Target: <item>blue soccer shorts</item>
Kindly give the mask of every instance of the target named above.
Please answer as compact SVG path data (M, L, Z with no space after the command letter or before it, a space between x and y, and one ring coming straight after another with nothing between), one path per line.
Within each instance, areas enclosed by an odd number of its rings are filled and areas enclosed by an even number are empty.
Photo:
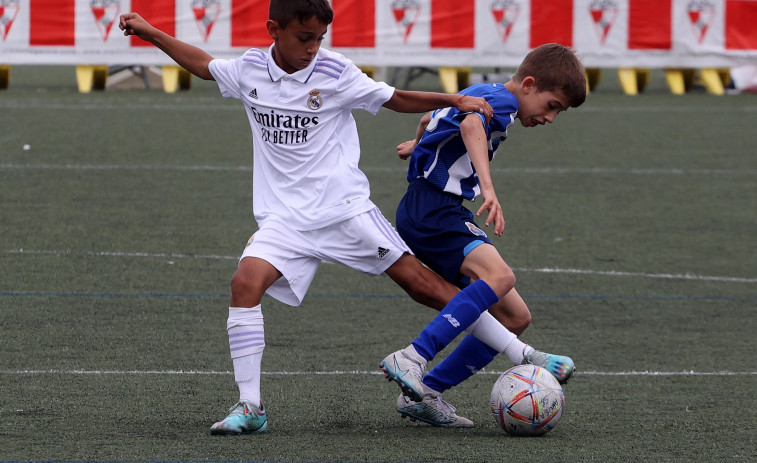
M493 244L483 230L475 224L473 213L462 204L462 198L440 190L423 178L418 178L411 181L407 191L399 204L396 215L396 228L403 240L422 262L446 280L461 288L469 284L469 278L459 272L466 255L476 247L484 243Z

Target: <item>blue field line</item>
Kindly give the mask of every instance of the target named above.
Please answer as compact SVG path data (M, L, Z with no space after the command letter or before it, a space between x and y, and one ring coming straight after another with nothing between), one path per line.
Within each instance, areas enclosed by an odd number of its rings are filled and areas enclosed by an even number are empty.
M689 302L693 301L710 302L746 302L757 301L757 296L742 297L726 296L621 296L599 295L563 294L554 295L521 295L524 299L539 300L619 300L642 301L678 301ZM0 292L0 297L71 297L94 298L192 298L202 299L229 298L229 293L128 293L106 292ZM387 295L371 294L308 294L306 298L337 299L390 299L409 298L404 294L391 294Z

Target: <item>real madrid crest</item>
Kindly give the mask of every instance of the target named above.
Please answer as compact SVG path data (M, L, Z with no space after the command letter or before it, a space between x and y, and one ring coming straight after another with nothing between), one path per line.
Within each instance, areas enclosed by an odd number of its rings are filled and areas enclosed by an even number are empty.
M319 110L322 106L322 99L320 95L320 90L315 89L310 91L307 103L308 108L312 110Z

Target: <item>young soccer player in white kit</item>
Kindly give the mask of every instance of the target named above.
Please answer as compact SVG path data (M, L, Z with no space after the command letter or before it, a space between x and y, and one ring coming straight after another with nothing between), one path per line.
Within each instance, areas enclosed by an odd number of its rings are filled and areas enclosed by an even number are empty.
M178 40L150 25L136 13L121 15L119 26L125 35L135 35L154 44L192 74L204 79L217 81L222 95L243 101L254 139L253 212L259 227L244 250L231 283L231 295L227 328L239 398L225 419L212 425L211 434L240 434L266 432L267 418L260 392L261 357L265 346L261 300L264 292L287 304L300 305L321 261L340 263L371 275L387 274L415 300L440 311L453 301L459 318L476 319L491 303L488 298L472 304L468 297L458 298L459 290L423 266L411 253L394 229L371 201L368 180L358 167L360 150L352 109L361 108L375 114L382 106L400 112L423 112L451 106L462 112L482 113L488 121L493 111L484 98L436 93L404 91L371 80L343 55L319 47L334 16L327 0L271 0L266 26L273 42L267 53L253 48L235 60L214 59L201 49ZM495 326L487 332L496 336L504 327L492 319ZM482 335L481 340L490 345L494 342ZM455 328L461 333L470 323Z

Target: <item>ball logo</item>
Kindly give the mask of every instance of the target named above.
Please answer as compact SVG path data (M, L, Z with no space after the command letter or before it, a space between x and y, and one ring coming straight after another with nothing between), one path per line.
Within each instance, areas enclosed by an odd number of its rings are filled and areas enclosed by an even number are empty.
M0 37L4 42L10 30L12 25L18 14L20 8L19 1L21 0L0 0Z
M409 37L421 11L421 6L419 1L415 0L394 0L391 5L392 11L398 31L403 39L403 43L407 43Z
M594 26L596 32L603 46L618 16L619 10L617 3L613 0L593 0L589 6L589 10Z
M307 107L314 111L319 110L322 106L322 99L320 95L320 90L312 90L309 95L307 102Z
M690 1L687 7L688 16L691 23L692 31L698 43L701 44L706 36L708 30L712 23L716 13L716 8L714 4L709 1Z
M120 0L91 0L90 6L95 22L97 28L104 42L107 41L111 30L114 24L118 20L120 13Z
M495 0L491 2L490 9L493 16L498 33L501 38L503 43L506 43L509 37L513 27L519 17L521 9L520 4L514 0Z
M212 30L212 29L222 10L220 0L193 0L191 6L194 16L196 24L204 42L207 42Z

